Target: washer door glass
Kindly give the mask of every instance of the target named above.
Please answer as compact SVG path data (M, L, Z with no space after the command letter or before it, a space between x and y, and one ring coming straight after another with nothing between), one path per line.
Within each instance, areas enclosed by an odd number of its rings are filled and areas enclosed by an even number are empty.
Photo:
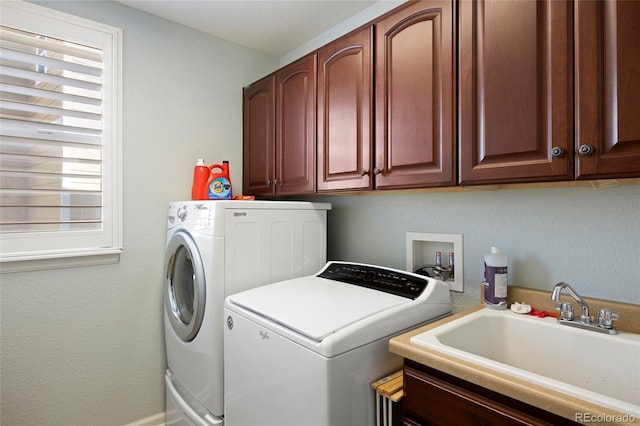
M200 328L204 314L205 304L205 278L203 265L195 243L187 233L178 230L171 238L167 246L165 258L165 307L169 321L176 334L184 341L191 341L197 334Z

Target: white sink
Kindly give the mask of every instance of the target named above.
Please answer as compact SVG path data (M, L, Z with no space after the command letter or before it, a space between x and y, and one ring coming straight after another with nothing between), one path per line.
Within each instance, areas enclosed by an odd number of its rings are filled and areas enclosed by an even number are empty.
M553 318L541 318L484 308L410 338L412 343L519 378L592 403L640 418L640 334L621 332L615 336L561 325Z

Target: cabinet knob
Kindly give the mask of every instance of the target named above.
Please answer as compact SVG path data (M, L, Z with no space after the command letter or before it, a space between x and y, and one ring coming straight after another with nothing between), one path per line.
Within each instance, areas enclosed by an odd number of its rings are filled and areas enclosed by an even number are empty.
M363 169L360 173L361 176L365 176L369 174L369 172L370 171L366 170Z
M271 186L272 182L272 180L271 179L267 179L265 183L267 186Z
M279 179L275 178L277 179L274 179L274 185L278 185L280 183Z
M578 150L578 154L581 156L587 156L591 155L594 151L594 147L592 145L588 144L584 144L580 146Z
M554 158L559 158L563 156L564 156L565 152L564 148L555 146L551 150L551 156Z
M374 175L377 175L381 173L383 171L380 168L376 167L375 167L373 171Z

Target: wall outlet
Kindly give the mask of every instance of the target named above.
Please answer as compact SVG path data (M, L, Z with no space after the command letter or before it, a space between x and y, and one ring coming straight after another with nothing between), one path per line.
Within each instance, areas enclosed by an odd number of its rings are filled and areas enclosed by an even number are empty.
M441 252L442 256L442 264L445 268L449 266L449 253L454 252L454 278L444 281L448 284L451 291L464 292L463 255L463 234L420 233L422 232L406 232L406 271L413 272L418 268L425 265L434 265L436 262L436 252Z

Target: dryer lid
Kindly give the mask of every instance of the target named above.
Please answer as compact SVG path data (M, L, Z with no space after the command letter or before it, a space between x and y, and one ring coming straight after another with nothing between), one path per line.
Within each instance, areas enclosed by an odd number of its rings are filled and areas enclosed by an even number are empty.
M314 276L310 276L276 283L252 289L248 291L229 296L228 302L250 311L266 319L319 342L335 332L366 318L402 304L411 303L411 299L384 292L347 283Z

